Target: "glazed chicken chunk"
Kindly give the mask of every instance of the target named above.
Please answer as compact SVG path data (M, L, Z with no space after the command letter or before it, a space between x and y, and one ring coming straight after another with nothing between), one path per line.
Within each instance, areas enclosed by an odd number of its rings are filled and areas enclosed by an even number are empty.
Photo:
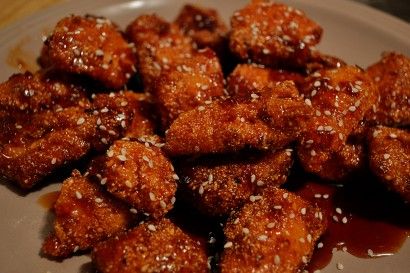
M230 48L233 53L243 60L249 59L253 62L274 67L280 66L297 67L304 67L305 63L311 58L313 48L320 40L322 33L322 28L317 24L311 20L302 12L286 5L264 0L253 0L252 2L240 10L234 13L231 19Z
M384 54L381 60L367 68L367 72L375 83L378 89L378 100L376 104L371 107L373 108L367 112L366 119L372 124L377 124L389 126L410 126L410 59L406 56L398 53L390 52Z
M82 89L68 83L40 73L34 75L27 73L12 76L9 80L0 85L0 126L1 130L0 135L1 146L0 151L0 171L3 176L15 182L24 189L30 189L41 180L58 169L84 156L91 149L91 142L96 134L95 123L95 117L91 116L86 113L89 103L85 96Z
M235 209L240 207L250 199L258 195L267 187L278 187L286 181L292 162L292 149L277 151L269 151L262 153L254 153L230 154L222 156L204 157L196 160L188 161L182 161L178 169L179 170L180 184L183 197L191 204L199 209L202 213L212 216L221 216L228 215Z
M247 148L254 148L260 150L283 148L298 138L302 122L309 117L309 108L298 98L278 98L275 94L283 94L283 89L295 89L289 93L297 92L293 83L288 81L275 85L275 90L267 90L262 97L257 96L253 100L240 103L233 100L225 100L217 101L205 106L200 106L195 109L181 114L174 122L166 133L166 142L165 149L170 156L234 152Z
M209 272L207 264L207 257L204 245L195 240L166 218L161 220L144 223L135 228L127 233L108 240L97 245L94 249L92 255L93 261L100 273L123 273L146 272L165 272L169 273L186 272Z
M128 208L108 194L97 184L93 182L87 177L82 176L78 171L74 171L71 177L64 181L58 198L54 206L54 210L56 217L54 224L54 230L45 240L42 247L42 252L47 256L54 258L65 258L78 251L90 250L96 243L125 230L131 225L133 217Z
M229 218L224 230L226 241L220 264L222 273L257 272L271 272L296 273L308 263L315 247L315 243L326 229L326 221L319 218L320 210L300 197L281 189L275 188L269 188L256 198L254 202L250 202Z
M109 20L101 17L87 16L82 17L72 15L59 21L52 33L45 42L42 51L41 61L43 66L50 67L66 72L85 75L101 83L106 87L118 89L123 87L134 72L135 57L132 49L114 24Z
M374 86L371 80L364 71L356 67L350 66L345 66L337 69L321 70L316 72L306 79L306 83L300 91L304 95L305 103L312 109L313 117L306 123L301 141L298 148L298 155L301 163L306 171L316 174L325 179L336 180L341 179L363 164L363 145L352 140L353 135L359 128L365 114L377 100Z
M396 192L408 203L410 203L410 133L407 131L399 129L383 127L375 127L369 137L370 168L383 183L391 190Z
M89 170L90 174L100 179L100 183L104 185L110 193L129 204L137 213L145 213L154 218L158 218L162 217L172 208L175 201L176 183L176 178L178 178L173 171L173 167L171 163L163 154L160 148L148 145L135 141L117 140L108 150L105 156L98 158L93 161Z

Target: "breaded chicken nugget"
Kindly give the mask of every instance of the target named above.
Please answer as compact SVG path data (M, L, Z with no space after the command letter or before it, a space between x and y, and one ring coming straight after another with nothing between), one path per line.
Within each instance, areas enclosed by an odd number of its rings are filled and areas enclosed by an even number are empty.
M176 177L171 163L163 154L160 148L143 144L144 143L119 140L115 142L108 150L106 156L94 160L89 170L91 175L99 177L101 182L107 189L113 195L126 202L138 212L148 214L154 218L160 218L172 208L175 200L176 184Z
M360 167L363 162L363 145L351 141L353 134L360 126L365 114L376 101L375 87L366 73L357 67L345 66L337 69L321 70L316 72L307 78L305 86L300 90L305 99L305 103L311 107L314 115L307 123L298 150L298 155L301 163L305 170L316 174L325 179L338 180Z
M92 141L96 134L95 125L95 118L85 112L89 107L89 103L82 88L66 82L67 79L59 80L55 74L51 77L42 73L34 74L27 73L14 75L7 81L0 85L0 144L0 173L7 178L15 182L21 187L27 189L32 187L43 178L65 165L70 163L80 158L90 150Z
M370 168L376 175L389 189L398 193L406 202L410 203L410 133L407 131L399 129L383 127L375 127L369 137Z
M122 137L127 134L128 136L137 138L146 135L152 135L156 128L155 119L152 115L152 104L148 96L142 93L135 93L131 91L122 91L117 93L103 94L98 94L93 96L91 111L96 118L97 136L93 144L93 147L98 150L104 150L117 139Z
M204 157L196 160L180 162L178 169L179 171L180 183L184 198L191 204L205 214L212 216L220 216L227 215L235 209L240 207L247 201L262 192L265 187L278 187L286 181L292 164L291 149L277 151L269 151L262 153L251 153L233 154L215 157Z
M185 35L191 37L197 48L201 49L204 48L210 48L216 52L220 58L227 48L227 35L228 29L216 10L211 8L206 8L188 4L183 7L176 19L175 22Z
M167 22L155 15L142 15L135 19L127 28L126 32L128 37L136 45L137 67L141 75L145 91L150 92L155 86L158 79L162 72L174 68L178 65L183 65L185 61L191 57L191 52L193 48L191 39L183 35L182 31L175 25Z
M408 56L393 52L386 52L383 55L381 60L367 68L367 72L374 81L378 89L379 98L377 102L367 114L366 119L369 123L390 126L410 126L410 60Z
M167 272L172 273L187 272L209 272L207 265L207 257L204 245L193 239L169 220L165 218L155 222L148 222L140 225L127 233L98 244L94 249L92 255L92 259L99 272L104 273L123 273L146 272Z
M162 73L153 92L153 96L160 113L163 129L167 129L174 119L181 113L199 106L203 104L211 102L214 98L218 98L224 94L223 74L218 59L213 51L207 48L199 51L193 51L191 58L187 58L183 65L179 65L174 69L168 70Z
M304 267L309 260L315 247L315 243L326 228L326 222L318 217L320 210L300 197L281 189L275 188L269 188L253 202L248 203L241 209L230 217L224 229L226 240L220 264L222 273L243 272L297 272Z
M53 32L46 40L43 47L41 59L44 66L51 66L59 70L73 73L86 75L100 82L108 88L120 88L125 85L134 72L135 56L131 48L113 23L107 19L101 17L87 16L73 16L64 18L58 22Z
M230 49L240 58L244 60L250 59L253 62L274 67L280 66L293 67L304 67L311 57L313 48L320 40L322 32L322 28L317 24L311 20L302 12L286 5L264 0L255 0L240 10L234 13L231 19Z
M174 122L166 133L166 142L165 149L170 156L235 152L247 148L254 148L260 150L283 148L299 137L301 123L309 116L309 109L300 99L292 98L278 98L275 94L284 94L283 89L291 89L296 87L289 81L274 86L279 90L269 90L262 96L251 101L239 102L233 100L217 101L205 106L201 106L197 108L181 114ZM287 91L293 93L298 91Z
M42 252L47 256L57 258L65 258L80 250L88 250L94 246L97 242L104 240L120 232L125 230L130 226L132 219L132 214L124 205L102 190L100 186L92 182L75 170L70 178L64 181L58 198L54 206L56 217L54 224L54 230L45 240L42 247Z
M260 65L252 64L239 64L227 78L227 91L229 95L238 98L252 99L255 95L259 96L267 89L275 89L276 83L288 80L293 80L297 87L302 85L304 78L302 75L297 73L283 70L278 70L270 69ZM286 92L282 97L297 97L298 95L297 89L281 89ZM289 93L290 91L294 93Z

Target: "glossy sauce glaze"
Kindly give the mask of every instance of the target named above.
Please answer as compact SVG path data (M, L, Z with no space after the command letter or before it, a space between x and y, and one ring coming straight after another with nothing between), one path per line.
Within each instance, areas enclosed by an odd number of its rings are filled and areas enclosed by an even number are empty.
M53 192L49 192L42 195L38 198L37 203L41 206L46 209L52 209L60 193L60 191L51 191Z
M403 203L395 194L388 192L372 175L358 175L342 185L334 185L326 184L316 179L311 179L304 183L297 179L292 183L291 190L321 207L329 220L328 229L320 240L307 270L311 272L323 268L328 265L335 251L345 251L357 257L364 258L374 258L392 255L399 250L410 234L410 208Z

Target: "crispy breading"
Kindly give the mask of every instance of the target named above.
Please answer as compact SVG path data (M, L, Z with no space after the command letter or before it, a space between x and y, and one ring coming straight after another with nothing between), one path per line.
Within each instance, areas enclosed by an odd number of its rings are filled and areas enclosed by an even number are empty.
M210 48L216 52L221 57L227 49L228 43L227 37L228 29L216 10L211 8L206 8L194 5L186 4L181 10L175 21L184 34L191 37L197 48Z
M306 104L310 106L314 114L312 118L308 121L298 148L298 155L301 163L305 170L316 174L325 179L336 180L341 179L363 164L363 145L352 140L353 133L359 128L365 114L371 107L376 100L375 88L371 80L366 73L357 67L349 66L344 66L337 69L323 70L317 71L306 79L306 83L300 91L304 96Z
M305 64L305 68L304 69L306 74L312 74L316 71L326 69L333 69L342 67L347 65L343 60L337 57L321 53L320 51L313 51L312 54L311 59Z
M222 273L231 272L297 272L304 267L309 260L315 247L315 243L326 228L326 221L318 217L320 210L300 197L281 189L275 188L269 188L255 201L247 204L229 218L224 230L226 241L220 264Z
M136 45L137 63L137 68L141 75L145 91L150 92L154 88L159 77L163 71L174 69L178 65L183 65L186 60L190 58L193 48L191 39L183 35L182 31L175 25L167 22L155 15L142 15L135 19L127 28L126 32L129 39Z
M97 118L96 122L97 130L97 136L93 144L93 147L98 150L104 150L117 139L118 139L126 135L129 137L137 138L146 135L152 135L156 129L155 117L152 116L152 104L149 97L145 94L141 93L137 93L130 91L122 91L117 93L103 94L98 94L93 96L92 105L92 109L93 115Z
M140 225L127 233L98 244L94 249L92 255L92 259L99 272L104 273L123 273L146 272L199 272L209 272L207 264L206 246L195 240L167 219L163 219L155 222L148 222Z
M255 64L239 64L227 78L227 86L226 86L228 94L236 98L246 98L251 99L254 93L259 96L267 89L276 90L274 86L278 82L289 80L295 81L296 86L300 86L303 83L304 77L300 74L293 72L282 70L276 70ZM297 97L299 92L295 89L292 88L288 89L283 89L280 91L284 91L283 97ZM282 96L279 93L278 96Z
M239 102L233 100L217 101L205 106L199 107L181 114L174 122L166 133L166 142L165 149L170 156L234 152L247 148L254 148L260 150L283 148L298 138L301 124L309 116L308 107L298 98L279 98L274 94L284 94L280 89L296 88L292 82L288 81L274 86L280 91L270 90L262 96L251 101Z
M122 200L126 202L138 212L148 214L154 218L159 218L165 215L173 206L175 199L176 186L175 175L171 162L165 157L160 148L144 144L139 142L118 140L109 148L105 156L95 159L89 168L90 175L98 177L110 193Z
M393 52L387 52L382 55L381 60L367 68L367 72L374 81L378 89L378 93L379 97L377 102L367 114L366 119L369 123L390 126L410 126L410 58L405 55Z
M199 106L223 95L224 91L223 76L221 67L217 58L214 52L208 48L200 51L193 51L191 58L187 58L183 65L178 65L176 68L165 71L161 75L156 86L153 91L153 95L161 117L162 125L163 129L167 129L172 122L181 113Z
M375 127L368 137L369 141L369 148L370 168L376 175L389 189L398 193L406 202L410 203L410 134L408 131L394 128L382 127Z
M229 215L235 209L240 207L253 196L260 193L267 187L278 187L286 181L292 164L291 149L277 151L269 151L262 153L251 152L239 154L230 154L222 156L205 157L190 161L186 160L179 162L177 170L180 178L180 186L182 191L182 195L187 201L206 215L217 216Z
M59 168L80 158L90 150L90 144L96 134L95 125L95 118L85 112L90 105L81 88L54 77L49 77L44 74L34 74L27 73L12 76L9 80L0 85L0 125L1 130L0 135L1 146L0 151L0 171L3 176L15 182L21 187L27 189L31 188L39 181Z
M240 58L244 60L250 59L253 62L274 67L280 66L293 67L304 67L305 63L311 58L313 48L320 40L322 32L322 28L317 24L311 20L301 11L283 4L274 3L270 1L262 0L255 0L243 8L235 12L231 18L230 49L234 53Z
M132 221L132 215L128 208L108 194L102 190L102 188L85 177L75 170L72 174L72 176L63 182L59 196L54 206L54 210L56 217L54 224L54 230L45 240L42 247L42 252L47 256L55 258L65 258L78 251L89 250L97 243L127 229L130 225Z
M87 16L76 16L72 15L64 18L57 23L52 33L47 39L44 44L41 58L43 66L52 67L62 71L66 71L72 73L86 75L100 82L108 88L122 88L127 82L134 72L135 56L127 42L114 24L107 19L101 17Z

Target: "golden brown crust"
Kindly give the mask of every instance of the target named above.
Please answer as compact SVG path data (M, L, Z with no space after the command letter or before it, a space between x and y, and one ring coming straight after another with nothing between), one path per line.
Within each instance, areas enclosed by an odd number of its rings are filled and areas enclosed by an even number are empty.
M234 13L231 19L230 50L243 60L249 59L256 63L262 64L274 67L280 65L298 67L303 67L307 61L311 58L311 50L320 40L322 32L322 28L310 19L302 12L294 8L281 4L274 3L270 1L258 0L252 2L240 10Z
M98 242L106 239L122 231L126 230L131 224L132 216L127 207L115 200L105 192L96 184L92 182L86 177L82 176L78 171L73 171L72 176L64 181L58 198L54 206L56 217L54 224L54 230L45 240L42 247L42 252L47 256L55 258L65 258L71 255L77 251L89 250Z
M89 170L90 175L98 177L110 193L129 204L134 209L139 213L149 214L152 218L159 218L164 216L173 206L176 189L175 174L171 162L166 158L158 147L143 144L139 142L135 142L119 140L115 142L107 151L107 155L94 160Z
M101 17L87 16L73 16L64 18L58 22L53 32L47 39L42 50L42 62L44 66L51 66L59 70L79 74L86 75L100 82L108 88L114 88L118 89L123 87L134 72L135 57L131 48L113 23L106 19Z
M179 272L183 273L194 272L208 272L206 251L204 245L194 240L171 222L165 218L159 221L143 223L127 233L98 244L94 249L92 255L92 259L100 273L122 273L145 272Z
M316 72L307 78L305 86L300 90L304 96L306 104L310 105L313 113L312 117L306 124L301 142L298 148L298 155L303 167L306 171L314 173L325 179L337 180L341 179L362 165L363 161L363 146L350 140L354 132L359 128L365 114L371 107L376 99L374 86L367 74L357 67L349 66L345 66L337 69L321 70Z
M276 70L264 67L264 66L253 64L239 64L227 78L227 91L229 95L238 98L246 98L251 99L254 94L260 96L262 92L266 91L266 89L280 91L284 91L287 93L281 94L276 94L280 97L298 97L298 91L292 88L281 90L275 88L276 83L288 80L292 80L298 86L302 85L304 78L302 75L293 72L282 70Z
M410 203L410 133L407 131L399 129L384 127L377 127L372 130L368 137L369 141L369 146L370 168L376 175L389 189L398 193L406 202Z
M378 101L366 115L366 119L369 123L390 126L406 126L410 125L410 60L407 56L393 52L386 52L383 55L381 60L367 68L367 72L373 80L378 89L379 96Z
M277 98L275 94L283 94L283 91L268 90L264 95L253 100L239 103L231 100L217 101L205 106L201 106L197 108L181 114L174 122L166 133L166 143L165 148L168 154L172 156L195 154L207 154L212 153L235 152L247 148L253 148L261 150L282 148L298 138L301 122L309 116L307 107L301 100L294 98ZM296 88L292 82L284 82L274 86L281 89Z
M231 272L296 272L304 267L312 255L316 242L326 228L326 221L318 218L320 210L300 197L281 189L275 188L269 188L255 201L247 204L229 218L224 230L226 241L220 264L222 273Z
M227 215L235 209L241 207L251 196L260 194L265 187L278 187L286 181L292 164L291 149L279 151L270 151L263 153L251 153L233 154L215 157L206 157L191 161L184 161L180 162L178 170L179 170L180 184L183 194L183 198L202 212L207 215L214 216L220 216Z

